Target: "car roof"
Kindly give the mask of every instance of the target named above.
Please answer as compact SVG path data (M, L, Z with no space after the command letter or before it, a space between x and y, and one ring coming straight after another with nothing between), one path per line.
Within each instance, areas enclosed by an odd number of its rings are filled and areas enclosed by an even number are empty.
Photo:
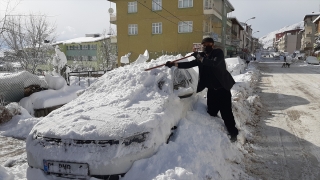
M171 79L172 71L166 67L159 68L148 71L143 70L149 67L165 63L167 60L178 59L174 55L171 59L167 57L150 63L144 63L132 66L121 67L109 72L101 77L87 89L81 96L60 108L52 112L34 127L41 135L48 137L64 137L68 138L72 137L81 139L85 133L87 139L111 139L130 136L138 132L144 132L156 127L167 116L166 114L174 114L171 104L179 103L181 101L166 101L172 93L172 85ZM165 79L164 89L159 89L157 81ZM196 74L193 69L188 70L194 78ZM169 120L164 123L174 123ZM179 109L178 105L172 106Z

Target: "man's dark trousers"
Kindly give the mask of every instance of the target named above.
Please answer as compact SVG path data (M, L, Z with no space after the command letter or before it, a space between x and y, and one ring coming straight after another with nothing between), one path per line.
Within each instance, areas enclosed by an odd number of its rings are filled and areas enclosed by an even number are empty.
M232 135L238 135L238 130L235 126L235 122L234 117L232 111L231 92L222 88L216 89L212 88L208 88L207 97L207 101L208 113L212 116L217 116L218 111L220 111L220 113L229 133Z

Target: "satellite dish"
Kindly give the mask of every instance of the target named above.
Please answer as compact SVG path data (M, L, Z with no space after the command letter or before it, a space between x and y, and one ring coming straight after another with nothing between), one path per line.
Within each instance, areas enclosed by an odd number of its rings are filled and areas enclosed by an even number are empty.
M114 11L113 8L109 8L108 11L111 15Z

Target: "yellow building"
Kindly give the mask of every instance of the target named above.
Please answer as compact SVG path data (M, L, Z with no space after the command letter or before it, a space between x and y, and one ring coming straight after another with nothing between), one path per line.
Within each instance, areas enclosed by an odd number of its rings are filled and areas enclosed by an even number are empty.
M154 59L163 54L185 54L192 51L194 43L200 43L204 37L213 37L216 42L215 44L222 47L226 51L227 46L231 44L229 37L231 32L231 21L227 19L227 13L235 10L228 0L140 0L136 1L130 0L109 0L116 3L116 14L111 14L110 18L110 22L117 25L118 64L120 64L120 58L126 54L131 53L129 58L130 62L135 61L137 57L147 49L150 55L150 58ZM222 30L224 25L225 32Z

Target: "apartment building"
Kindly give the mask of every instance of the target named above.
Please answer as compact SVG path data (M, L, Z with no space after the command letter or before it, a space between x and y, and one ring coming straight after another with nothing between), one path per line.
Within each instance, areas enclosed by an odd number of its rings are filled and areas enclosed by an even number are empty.
M230 57L238 56L237 55L241 56L242 48L244 47L243 44L243 37L241 32L245 30L244 29L243 27L237 19L236 17L229 17L228 19L232 22L231 35L231 46L233 47L233 51L229 52Z
M244 30L240 32L242 39L242 54L243 52L242 57L244 59L248 59L250 55L252 52L252 30L251 25L245 24L247 23L240 22L240 23L242 26Z
M109 0L116 3L116 14L110 15L110 23L117 25L118 63L120 61L120 57L130 53L129 58L130 62L135 61L137 57L147 49L150 57L154 59L163 54L185 54L192 51L194 45L198 45L204 37L212 37L216 42L215 44L225 50L225 54L231 43L230 35L232 23L227 18L228 13L235 10L228 0L162 0L144 1L122 0Z
M320 15L312 22L315 24L316 34L314 35L320 35Z
M103 36L100 34L85 34L85 37L82 37L71 39L57 43L55 44L59 46L60 50L66 54L67 60L71 62L76 61L92 61L95 69L100 69L99 64L103 63L103 59L101 58L105 58L100 54L102 54L104 50L102 46L102 44L104 41L111 45L110 46L110 47L112 54L117 55L117 40L115 36Z
M301 47L300 49L304 51L307 54L305 55L310 55L312 54L314 50L315 37L316 31L317 33L316 24L312 22L317 19L320 14L320 12L318 13L314 13L305 15L304 20L304 31L302 31L301 36L302 34L301 43Z
M301 33L298 33L302 30L298 28L298 29L291 30L282 32L281 33L277 33L276 36L277 47L278 51L283 52L287 52L291 54L300 49L301 45L301 37L302 37Z

